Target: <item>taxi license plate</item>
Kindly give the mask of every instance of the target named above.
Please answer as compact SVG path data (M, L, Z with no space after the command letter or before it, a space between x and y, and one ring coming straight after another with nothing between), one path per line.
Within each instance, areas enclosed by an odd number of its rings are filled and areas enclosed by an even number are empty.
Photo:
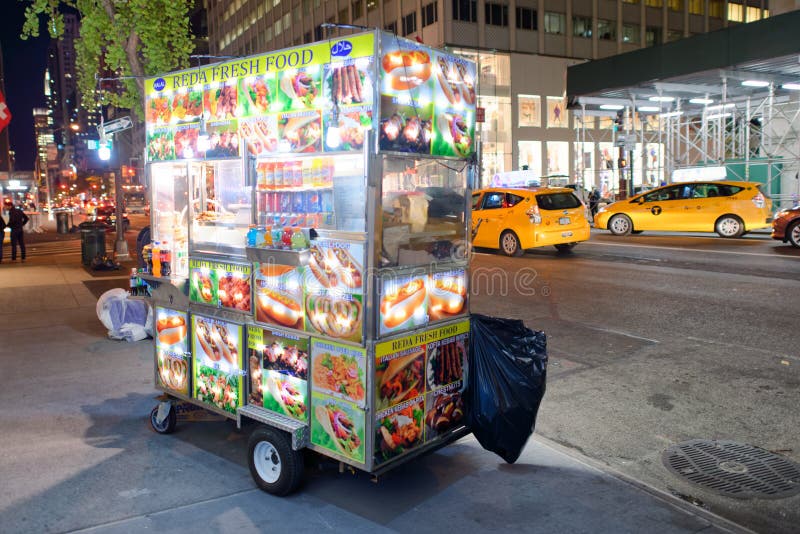
M559 224L561 225L565 225L570 224L571 221L569 217L563 217L559 218Z
M568 231L566 232L562 232L561 236L566 238L567 237L572 237L573 233L574 232Z

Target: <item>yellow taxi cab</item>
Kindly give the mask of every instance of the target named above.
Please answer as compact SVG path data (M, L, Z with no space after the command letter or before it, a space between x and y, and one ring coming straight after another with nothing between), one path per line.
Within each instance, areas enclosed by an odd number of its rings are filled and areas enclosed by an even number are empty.
M521 256L526 249L553 245L560 251L568 251L579 242L589 240L590 230L584 205L570 188L489 188L476 191L472 193L472 233L474 246L497 249L509 256Z
M726 181L688 182L663 186L601 208L594 219L594 227L610 230L612 234L622 236L649 230L656 231L716 232L722 237L738 237L751 230L770 227L772 202L763 191L760 184L752 182Z

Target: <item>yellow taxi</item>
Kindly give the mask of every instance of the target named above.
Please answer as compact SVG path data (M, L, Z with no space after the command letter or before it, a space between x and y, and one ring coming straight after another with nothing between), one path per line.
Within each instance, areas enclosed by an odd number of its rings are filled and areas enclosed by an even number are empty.
M497 249L509 256L521 256L526 249L553 245L560 251L568 251L579 242L589 240L590 230L585 207L571 188L489 188L476 191L472 193L472 234L474 246Z
M772 202L763 191L761 185L755 182L733 181L688 182L663 186L601 208L594 219L594 227L610 230L612 234L620 236L649 231L715 232L725 238L738 237L751 230L770 227Z

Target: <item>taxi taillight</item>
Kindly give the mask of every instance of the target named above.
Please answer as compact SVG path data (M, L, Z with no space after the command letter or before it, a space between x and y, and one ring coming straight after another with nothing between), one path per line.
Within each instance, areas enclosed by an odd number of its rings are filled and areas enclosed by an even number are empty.
M534 205L526 211L526 215L528 215L531 223L538 224L542 221L538 205Z
M765 205L765 198L763 194L759 192L759 193L752 198L752 201L757 208L763 208Z

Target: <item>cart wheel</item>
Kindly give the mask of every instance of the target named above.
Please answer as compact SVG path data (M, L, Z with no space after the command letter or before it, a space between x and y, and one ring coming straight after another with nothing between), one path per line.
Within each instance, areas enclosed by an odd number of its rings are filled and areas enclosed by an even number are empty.
M158 421L158 413L160 404L153 408L150 415L150 421L152 429L156 432L162 434L169 434L175 431L177 421L177 417L175 407L170 404L169 412L167 416L160 424Z
M301 452L293 450L289 439L286 433L260 425L250 436L248 461L251 475L258 486L262 490L275 495L282 496L289 494L297 488L301 482L304 468L303 456Z

